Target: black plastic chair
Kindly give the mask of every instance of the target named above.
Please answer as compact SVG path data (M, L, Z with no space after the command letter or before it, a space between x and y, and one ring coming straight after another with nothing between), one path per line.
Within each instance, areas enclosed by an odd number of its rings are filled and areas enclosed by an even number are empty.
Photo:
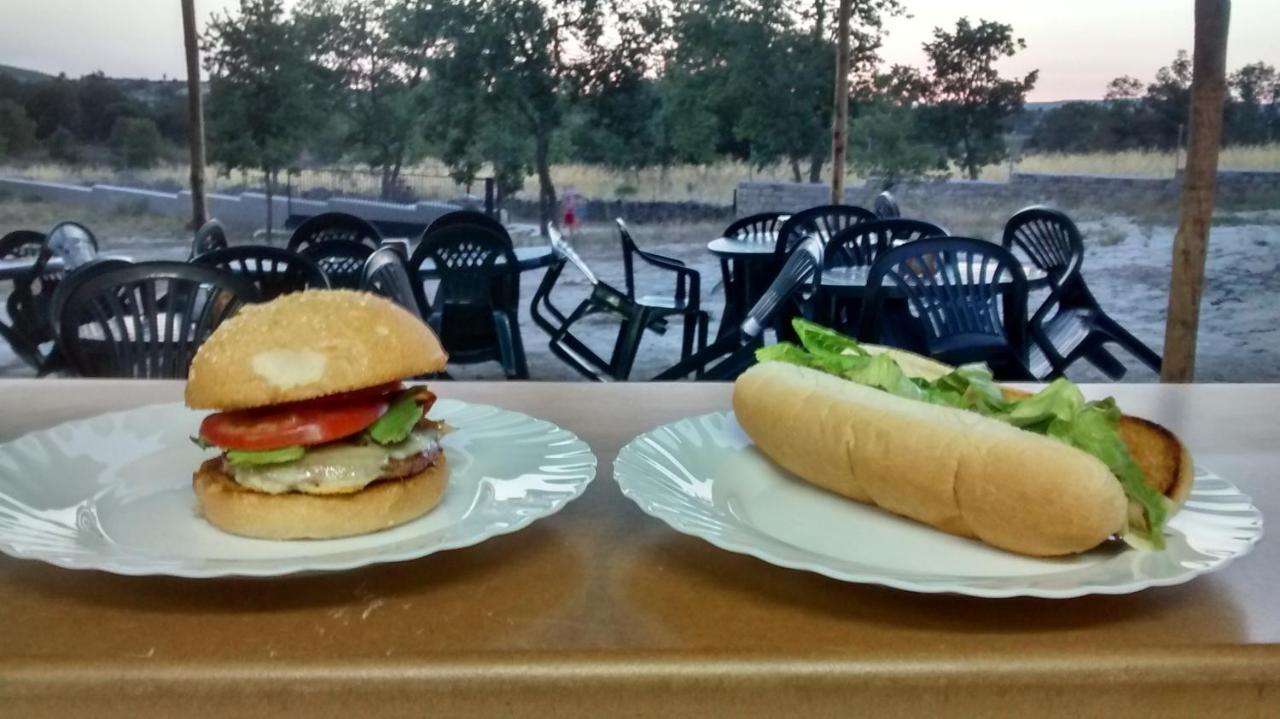
M415 283L412 279L405 264L405 259L397 249L390 247L384 247L370 254L364 266L360 285L360 289L391 299L420 318L430 315L420 307L414 289Z
M890 192L886 190L880 193L875 197L873 206L875 215L881 219L894 219L902 217L899 205L894 197Z
M423 237L409 261L415 295L421 308L432 308L426 319L439 336L453 363L458 364L498 361L509 379L527 379L528 371L518 320L519 271L510 238L489 228L471 224L459 224L438 229ZM428 302L421 277L423 265L429 260L433 263L439 284L435 302Z
M327 277L331 288L356 289L360 288L365 263L375 250L366 244L345 240L329 240L304 247L298 254L316 263Z
M381 235L371 223L354 215L337 212L330 212L311 217L301 223L293 232L287 244L287 249L296 252L315 244L336 240L344 240L367 245L372 249L377 249L382 241Z
M50 256L61 258L64 272L74 269L92 260L97 256L99 249L98 241L90 230L79 222L65 221L55 225L46 235L45 244Z
M622 218L616 218L621 241L624 271L624 284L626 295L629 299L646 308L650 319L665 320L670 317L680 317L682 321L682 341L681 358L685 359L705 347L707 325L710 319L700 306L700 273L679 260L640 249L634 240ZM674 293L670 296L636 296L635 273L637 258L646 265L675 274Z
M947 234L944 228L927 222L905 219L889 219L858 223L840 231L825 244L823 271L845 267L868 267L885 251L893 246L927 237L941 237ZM815 311L817 321L847 334L856 334L861 308L861 298L845 296L823 290L820 283L816 290Z
M221 269L244 278L254 284L260 301L268 301L285 294L311 288L329 288L329 283L325 274L315 262L297 253L274 247L258 245L239 245L202 254L191 260L192 264Z
M56 319L59 350L76 373L88 377L185 378L197 348L222 321L236 312L243 304L259 299L253 283L222 270L178 262L147 262L100 272L68 292L60 316Z
M731 381L755 363L755 350L762 346L764 329L774 324L774 315L788 300L804 294L805 288L813 286L823 261L823 244L818 238L809 238L792 252L782 270L748 313L736 332L726 334L704 349L655 376L654 381L678 380L692 375L698 379Z
M547 233L556 258L544 275L534 295L530 310L533 321L550 336L549 348L556 356L585 377L597 381L626 380L631 374L645 328L664 334L666 326L655 313L656 308L643 305L630 298L626 293L600 280L553 226L548 226ZM607 315L619 320L619 328L609 359L605 359L574 334L573 330L579 322L596 315ZM570 312L564 312L555 306L552 295L567 265L572 265L585 277L590 286L589 295ZM699 335L705 344L706 323L704 319Z
M862 207L850 205L825 205L807 209L791 215L782 225L778 233L778 240L775 246L774 259L777 268L781 268L790 252L801 242L813 235L825 244L842 230L853 225L878 219L875 213Z
M32 258L39 255L44 246L45 234L35 230L15 230L4 235L0 240L0 260Z
M752 215L737 219L727 227L722 236L740 239L744 241L756 241L764 243L772 243L784 223L790 218L790 214L771 212Z
M1037 380L1027 365L1026 317L1027 281L1019 261L1007 250L987 241L949 237L922 239L887 250L870 266L861 316L859 337L864 341L903 347L954 365L985 361L998 378L1009 380ZM906 298L902 311L886 311L890 299Z
M1033 356L1032 366L1042 376L1062 375L1069 366L1082 359L1087 360L1113 380L1122 378L1128 370L1106 347L1106 343L1114 343L1129 352L1155 372L1161 372L1162 358L1103 311L1088 287L1082 274L1083 242L1078 228L1064 213L1044 207L1031 207L1018 212L1006 223L1002 241L1004 247L1024 255L1038 268L1046 272L1051 290L1049 295L1032 315L1029 325L1031 336L1044 358Z
M194 235L189 259L212 251L227 248L229 244L224 227L218 219L210 219L199 228Z
M456 225L478 225L497 232L505 236L509 236L508 229L497 220L482 212L471 210L459 210L446 213L437 218L429 224L423 234L424 237L436 230Z
M735 331L734 316L751 306L758 297L752 297L751 287L765 288L768 284L771 267L771 256L764 255L754 260L741 256L721 256L719 260L721 272L721 285L725 298L725 310L717 335L717 339L729 332ZM736 220L725 229L722 236L745 242L767 245L775 242L780 228L791 215L780 213L760 213Z

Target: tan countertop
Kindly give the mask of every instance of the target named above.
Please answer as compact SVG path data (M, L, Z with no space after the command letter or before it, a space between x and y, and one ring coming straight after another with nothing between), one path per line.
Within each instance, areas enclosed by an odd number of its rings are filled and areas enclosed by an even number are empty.
M441 396L494 404L545 417L583 436L600 458L599 475L580 500L522 532L414 561L344 572L285 578L194 580L113 576L0 557L0 715L19 717L79 712L105 716L305 715L311 717L548 714L560 716L972 716L992 710L1043 717L1119 713L1170 716L1280 716L1280 550L1269 536L1244 560L1183 586L1071 600L992 600L926 595L845 583L736 555L674 532L620 495L609 470L619 448L635 434L668 420L727 407L727 384L643 385L440 383ZM1183 437L1199 461L1251 494L1266 519L1280 516L1280 385L1115 386L1085 388L1088 394L1114 393L1127 412L1160 420ZM0 440L97 412L181 398L181 383L72 380L0 381Z

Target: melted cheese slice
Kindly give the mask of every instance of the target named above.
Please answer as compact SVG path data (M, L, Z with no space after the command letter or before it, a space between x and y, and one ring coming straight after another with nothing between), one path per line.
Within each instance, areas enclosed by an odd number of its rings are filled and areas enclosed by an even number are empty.
M364 445L337 443L308 450L300 459L283 464L231 466L232 475L236 482L249 489L271 494L298 492L310 494L339 494L359 491L378 478L389 461L408 457L439 448L439 434L438 430L415 430L404 442L386 447L371 443Z

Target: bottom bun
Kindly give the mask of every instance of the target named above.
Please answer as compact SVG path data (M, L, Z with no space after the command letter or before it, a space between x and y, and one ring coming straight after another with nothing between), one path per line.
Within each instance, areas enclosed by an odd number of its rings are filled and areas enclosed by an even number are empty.
M433 465L422 472L405 478L379 481L357 492L338 495L312 495L301 493L270 494L245 488L220 468L221 459L207 460L194 474L193 487L205 518L214 526L231 534L264 539L322 539L359 535L394 527L424 515L441 501L449 472L442 452Z

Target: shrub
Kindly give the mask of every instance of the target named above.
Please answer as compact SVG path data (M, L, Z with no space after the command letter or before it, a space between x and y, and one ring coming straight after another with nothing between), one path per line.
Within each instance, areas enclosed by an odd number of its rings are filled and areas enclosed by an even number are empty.
M78 164L82 157L79 145L73 133L65 127L60 127L49 136L46 142L47 150L51 159L68 164Z
M0 100L0 156L17 156L27 153L35 144L35 123L31 120L22 106L11 99L5 98Z
M111 145L115 151L118 162L125 167L134 168L148 168L154 166L163 152L163 139L154 121L145 118L121 117L114 123L111 133Z

